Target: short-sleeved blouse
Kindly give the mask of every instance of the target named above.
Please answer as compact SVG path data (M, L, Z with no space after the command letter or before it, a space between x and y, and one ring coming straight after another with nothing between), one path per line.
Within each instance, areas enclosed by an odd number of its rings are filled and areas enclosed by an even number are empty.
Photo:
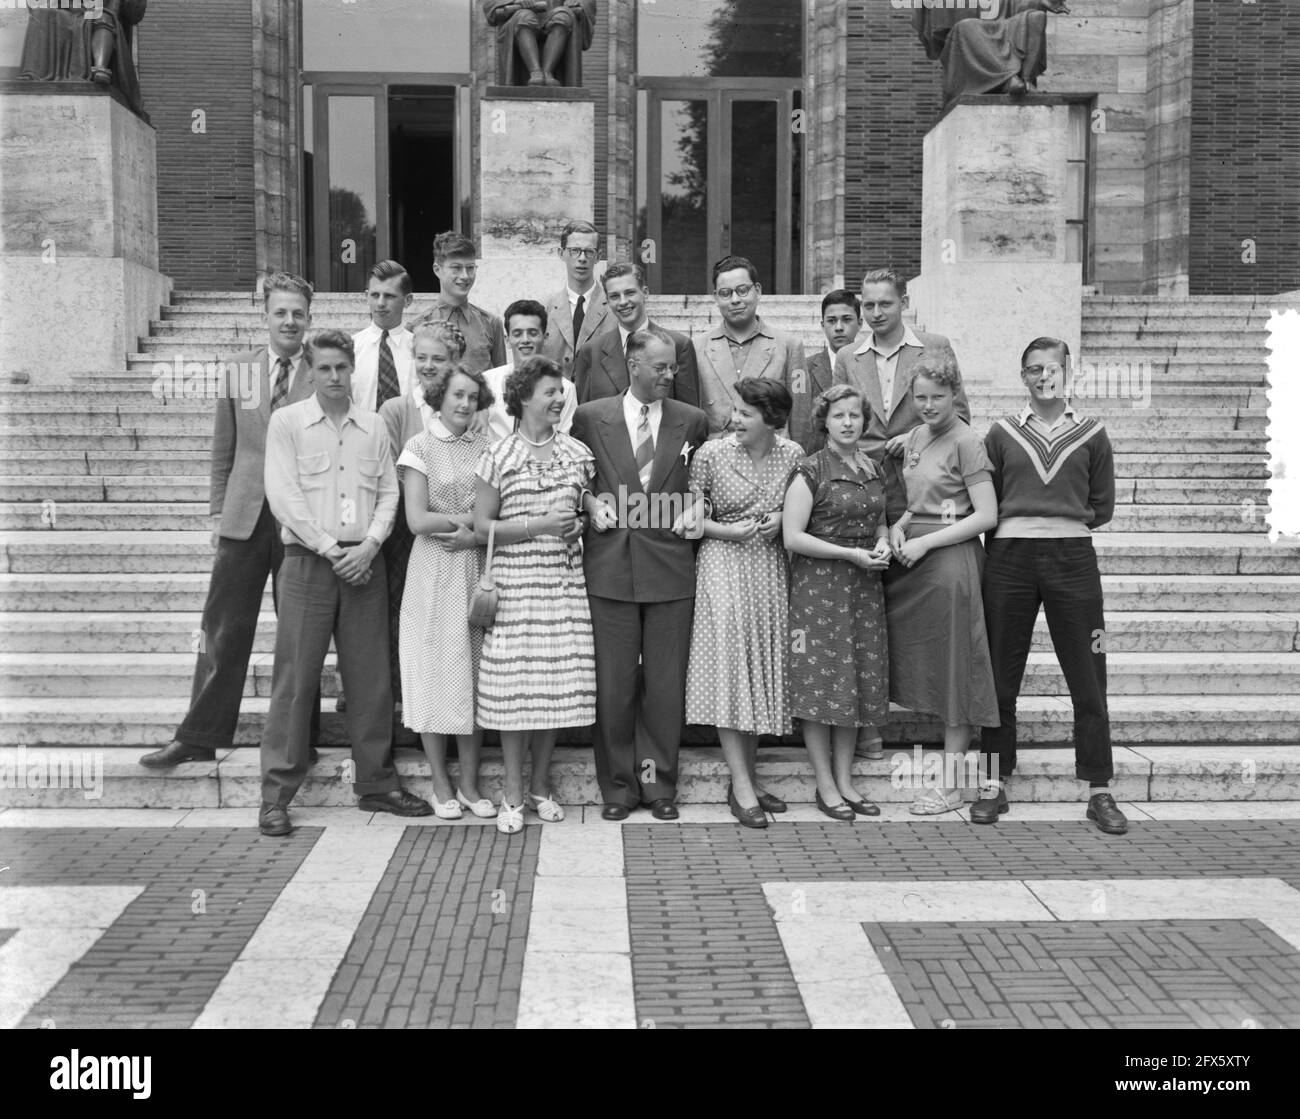
M557 432L551 458L545 463L539 463L531 454L521 436L516 431L485 452L479 462L476 474L502 493L502 508L499 515L500 520L523 514L507 510L504 482L512 474L536 475L544 479L544 489L553 490L567 486L574 487L575 508L581 492L594 477L594 457L586 445L566 434Z
M760 518L782 508L785 487L790 471L803 456L802 447L777 435L772 449L763 461L756 466L734 433L705 444L693 457L690 469L690 488L710 499L712 510L711 519L718 523L732 523L751 518Z
M908 499L908 511L915 516L964 518L974 510L968 488L982 481L991 481L991 467L982 442L962 420L954 419L951 425L937 436L924 423L909 433L904 448L902 471Z
M832 449L824 448L804 459L791 471L788 484L802 477L814 497L806 532L815 537L848 546L858 546L863 541L874 541L877 523L884 514L885 504L883 481L876 465L864 455L860 456L864 470L854 471Z

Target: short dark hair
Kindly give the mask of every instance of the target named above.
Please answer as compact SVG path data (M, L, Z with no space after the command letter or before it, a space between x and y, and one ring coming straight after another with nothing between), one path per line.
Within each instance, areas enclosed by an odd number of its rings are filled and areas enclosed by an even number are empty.
M304 356L309 366L314 363L317 352L323 349L334 349L342 351L348 358L350 363L355 366L355 351L352 337L345 332L335 329L326 328L315 332L304 342Z
M665 330L656 326L648 326L640 330L636 331L629 335L627 343L626 354L628 359L642 352L655 340L666 344L676 352L676 342Z
M269 302L270 295L276 292L285 292L299 295L305 298L309 307L313 297L313 289L311 284L301 277L291 273L281 271L266 275L262 282L262 290L265 307Z
M833 386L817 396L814 405L814 429L824 434L828 434L827 419L831 408L837 403L845 399L858 398L862 409L864 429L869 422L872 414L869 402L861 390L850 384L842 383Z
M534 355L512 370L506 379L503 388L503 397L507 414L516 419L521 419L523 404L532 397L539 382L546 377L553 377L563 380L563 376L559 366L554 361L541 355Z
M1037 338L1029 344L1023 352L1020 365L1024 367L1030 353L1036 350L1059 350L1063 357L1063 364L1069 361L1070 351L1067 343L1061 339L1044 336Z
M757 268L749 259L735 254L725 256L712 265L712 284L716 286L718 278L724 272L743 268L747 271L753 283L758 284L759 280Z
M600 280L602 287L607 289L607 283L612 279L619 278L630 275L634 277L639 288L645 288L647 284L643 268L638 263L628 262L616 262L608 265Z
M425 335L431 335L444 343L457 361L463 357L468 345L463 334L452 322L435 318L430 314L425 314L411 326L412 342L413 350L418 337Z
M445 231L436 236L433 243L433 248L435 263L440 264L445 260L451 257L469 257L477 259L477 250L474 241L468 237L454 231Z
M502 319L503 327L508 336L510 329L510 320L514 315L539 318L542 332L545 333L548 323L547 309L538 301L529 299L520 299L511 303L506 307Z
M447 389L452 378L458 375L469 377L478 386L477 411L484 411L495 402L495 398L482 372L471 370L464 365L458 363L436 378L423 394L425 402L433 409L438 410L444 401Z
M784 385L777 381L761 377L751 377L737 381L735 389L736 393L742 401L758 409L763 422L771 428L779 429L785 426L792 410L792 397Z
M959 368L955 358L950 352L939 351L935 353L923 353L913 367L913 385L917 379L923 378L948 388L955 394L962 384Z
M598 229L588 220L571 220L561 229L560 240L561 249L567 247L568 239L572 233L596 234L598 247L600 235Z
M871 283L888 283L894 286L900 299L907 295L907 282L899 272L892 268L879 268L868 271L864 276L861 282L861 286Z
M823 298L821 304L821 313L824 318L829 307L836 305L846 305L852 307L856 316L861 318L861 301L857 294L847 289L830 290Z
M377 263L370 269L369 278L382 282L392 279L399 279L399 291L404 295L411 294L413 286L411 278L406 269L399 263L393 260L385 260Z

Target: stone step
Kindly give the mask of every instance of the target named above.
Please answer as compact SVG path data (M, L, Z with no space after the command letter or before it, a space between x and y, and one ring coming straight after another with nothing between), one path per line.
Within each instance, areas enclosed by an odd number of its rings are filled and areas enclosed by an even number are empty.
M16 501L29 500L37 493L42 500L50 499L62 502L147 502L206 501L209 496L209 479L205 476L110 476L60 477L52 472L38 481L22 476L0 476L0 501Z
M201 612L210 580L207 572L127 573L106 574L89 582L80 574L11 574L0 577L0 612L53 611L115 611L130 612L150 610ZM1300 575L1250 575L1237 577L1147 574L1138 576L1102 576L1108 611L1221 611L1244 612L1276 610L1282 603L1300 603Z
M59 531L37 530L0 532L0 570L20 574L209 572L212 560L208 531ZM1102 572L1114 575L1170 574L1207 575L1300 574L1300 541L1284 538L1273 544L1259 535L1236 533L1224 534L1132 533L1099 533L1094 539Z
M165 612L160 608L136 612L42 611L0 614L0 631L8 652L100 652L133 655L141 653L195 653L200 636L200 611ZM1192 611L1112 611L1107 622L1107 650L1113 652L1272 652L1285 655L1300 649L1300 611L1276 603L1272 612ZM275 619L268 606L260 616L254 644L254 652L273 652ZM1040 616L1035 632L1033 649L1046 652L1052 648L1045 620Z
M47 478L107 476L141 478L154 477L199 477L206 479L210 476L211 456L207 451L182 451L163 455L156 452L123 450L107 453L83 451L63 454L52 453L41 456L42 475ZM5 448L0 448L0 474L17 475L30 470L30 459L5 456Z
M1112 696L1109 703L1112 739L1117 747L1145 743L1208 743L1293 744L1300 735L1300 696L1282 696L1263 703L1257 695ZM154 698L56 697L15 701L0 706L0 745L32 748L158 746L167 744L186 711L188 697ZM1068 744L1073 730L1069 700L1054 696L1024 696L1018 705L1017 736L1021 744ZM940 724L926 717L894 709L882 735L890 743L933 742L941 739ZM244 699L235 738L239 746L259 743L270 699L258 697ZM344 719L326 705L320 720L324 745L346 742ZM560 742L590 741L585 729L560 733ZM688 730L687 743L712 739L711 729Z
M190 654L32 653L0 653L0 699L71 697L162 698L189 695L195 659ZM1107 655L1108 690L1110 695L1177 695L1232 694L1275 695L1300 693L1300 651L1287 657L1272 653L1122 653ZM1068 697L1068 691L1054 652L1037 652L1030 655L1022 691L1024 695ZM253 656L243 695L271 697L273 654L259 653ZM340 692L333 653L328 657L321 679L322 697L333 700Z

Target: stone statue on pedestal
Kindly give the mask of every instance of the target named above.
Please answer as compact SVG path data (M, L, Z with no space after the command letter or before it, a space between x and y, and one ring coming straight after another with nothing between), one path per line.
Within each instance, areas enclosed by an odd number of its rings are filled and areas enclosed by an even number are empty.
M1046 70L1046 14L1069 14L1064 0L983 0L963 8L936 6L923 8L918 4L912 19L929 58L942 61L945 105L964 94L1006 93L1017 97L1036 87L1036 80Z
M78 82L87 81L117 87L135 112L141 113L143 109L133 53L134 29L144 16L148 0L101 0L100 4L81 7L43 7L30 9L20 64L20 77L33 80Z
M497 28L499 64L499 84L507 86L581 86L581 52L591 46L596 16L596 0L481 0L481 6L488 24ZM563 63L564 77L557 76L557 70Z

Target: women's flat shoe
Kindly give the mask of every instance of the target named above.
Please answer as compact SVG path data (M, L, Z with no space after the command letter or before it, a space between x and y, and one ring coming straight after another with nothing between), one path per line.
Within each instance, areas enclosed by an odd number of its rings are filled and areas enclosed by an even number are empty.
M777 814L785 812L789 809L786 802L774 795L764 791L758 791L756 794L759 807L765 812Z
M854 800L846 797L845 801L855 814L866 816L879 816L881 813L879 806L868 800Z
M434 814L437 818L451 820L462 818L463 814L461 807L457 800L453 798L443 802L433 801L432 805Z
M456 795L456 800L462 807L467 809L475 816L479 818L492 818L497 816L497 808L488 798L481 798L476 801L471 801L457 788Z
M500 806L496 819L497 830L504 834L514 834L523 830L524 825L523 814L523 805L513 806L503 799Z
M728 790L728 802L729 810L742 826L757 829L766 829L769 825L764 809L758 806L751 808L742 807L735 798L733 787L729 783Z
M555 801L552 793L548 791L544 797L534 794L528 794L528 806L533 811L545 822L561 822L565 817L564 809Z
M825 815L832 819L842 822L852 822L855 817L854 809L846 802L831 806L827 805L818 791L815 795L817 808Z

